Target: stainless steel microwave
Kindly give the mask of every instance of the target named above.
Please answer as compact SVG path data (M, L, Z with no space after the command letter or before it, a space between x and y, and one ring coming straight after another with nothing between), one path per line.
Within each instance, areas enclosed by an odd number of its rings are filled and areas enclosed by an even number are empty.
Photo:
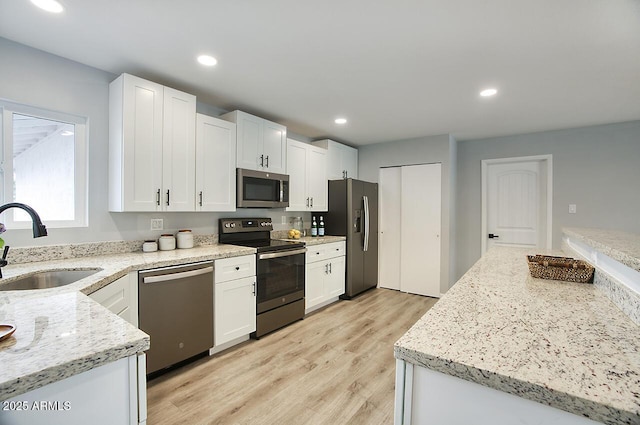
M251 170L238 168L236 184L237 188L237 200L236 205L240 208L283 208L289 206L289 176L281 174Z

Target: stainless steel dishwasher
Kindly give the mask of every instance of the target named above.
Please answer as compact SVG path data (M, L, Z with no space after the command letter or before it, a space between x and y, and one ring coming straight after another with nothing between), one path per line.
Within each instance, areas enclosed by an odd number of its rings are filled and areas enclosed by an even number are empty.
M213 348L213 296L214 282L212 261L139 271L139 328L150 335L150 348L147 352L147 374L161 370Z

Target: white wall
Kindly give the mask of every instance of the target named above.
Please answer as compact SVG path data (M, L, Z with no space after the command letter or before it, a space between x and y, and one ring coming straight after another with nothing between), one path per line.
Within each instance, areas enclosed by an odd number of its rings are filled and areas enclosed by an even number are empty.
M378 183L379 167L432 163L442 163L442 233L441 256L441 282L440 289L443 294L454 283L453 276L455 253L453 252L452 237L455 220L455 162L456 140L448 135L441 135L363 146L359 147L358 152L359 179Z
M486 159L553 154L553 247L560 248L562 227L598 227L640 233L640 120L626 123L604 125L487 139L458 142L457 167L458 185L457 200L458 204L457 235L457 279L480 258L481 247L481 193L480 170L481 160ZM568 214L568 204L577 204L577 214Z
M277 229L286 229L288 225L280 225L282 216L302 216L306 224L310 222L310 213L287 213L282 210L240 210L234 213L112 213L108 211L108 85L118 76L4 39L0 37L0 56L2 63L0 70L0 98L36 107L88 117L87 132L89 162L88 207L88 218L89 224L88 228L49 229L49 236L33 240L31 230L10 229L2 235L7 244L15 247L112 240L139 240L159 237L159 232L150 232L150 218L163 218L166 232L190 227L196 234L217 234L217 222L220 217L245 216L251 217L266 216L272 217ZM226 112L220 108L199 103L197 108L199 112L213 114ZM175 85L180 91L185 89Z

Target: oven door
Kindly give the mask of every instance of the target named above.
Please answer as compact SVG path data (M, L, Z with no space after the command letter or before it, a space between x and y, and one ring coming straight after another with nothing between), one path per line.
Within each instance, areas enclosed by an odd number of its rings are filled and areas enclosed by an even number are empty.
M298 248L300 249L271 252L258 253L257 270L257 313L259 314L304 298L305 280L305 256L306 248Z

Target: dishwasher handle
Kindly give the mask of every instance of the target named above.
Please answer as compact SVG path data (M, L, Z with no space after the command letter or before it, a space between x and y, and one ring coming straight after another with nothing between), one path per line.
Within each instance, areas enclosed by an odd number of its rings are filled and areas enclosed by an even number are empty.
M163 282L180 279L192 277L213 272L213 266L207 267L189 271L153 276L143 277L143 283L147 284L154 283Z

